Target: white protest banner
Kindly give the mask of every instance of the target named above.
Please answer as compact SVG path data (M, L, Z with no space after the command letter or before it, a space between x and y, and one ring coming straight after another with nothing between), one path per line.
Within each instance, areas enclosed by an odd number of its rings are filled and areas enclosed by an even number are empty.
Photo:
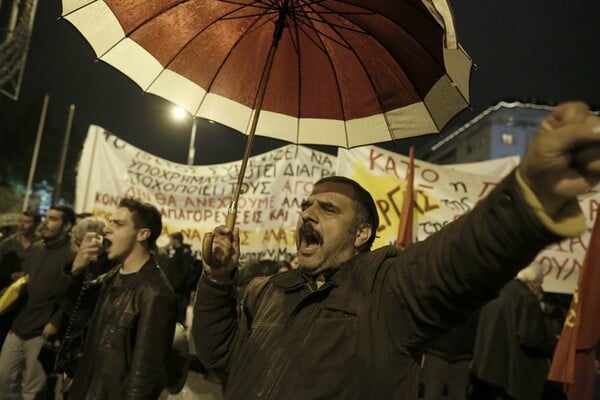
M415 204L413 220L413 241L420 241L473 208L476 203L490 192L493 187L502 179L503 175L497 175L498 171L511 171L515 161L511 156L505 160L484 163L479 168L475 165L467 165L467 170L494 171L494 175L487 176L460 171L461 165L456 169L415 160L414 200ZM378 233L379 237L375 242L374 247L392 243L396 240L402 204L408 161L407 157L373 146L367 146L350 150L339 149L338 154L338 174L357 180L374 196L378 209L381 223ZM589 231L580 237L566 240L557 245L551 246L540 253L535 260L545 265L545 275L544 290L567 293L573 292L577 277L589 240ZM581 197L580 201L590 231L600 203L598 194L600 187L594 192Z
M176 231L182 231L186 242L190 243L194 249L200 249L203 234L217 226L225 223L227 211L236 181L241 161L205 166L189 166L168 161L150 154L123 141L116 136L97 126L90 126L85 143L78 170L75 208L77 212L88 211L108 218L122 197L132 197L154 204L162 214L164 235ZM289 145L249 159L238 207L237 225L240 229L240 237L243 256L278 260L289 259L295 252L295 227L301 201L310 193L314 182L322 177L335 174L336 157L301 146Z
M520 156L511 156L502 158L470 163L451 164L439 165L445 168L449 168L455 170L480 175L495 177L504 177L520 164Z

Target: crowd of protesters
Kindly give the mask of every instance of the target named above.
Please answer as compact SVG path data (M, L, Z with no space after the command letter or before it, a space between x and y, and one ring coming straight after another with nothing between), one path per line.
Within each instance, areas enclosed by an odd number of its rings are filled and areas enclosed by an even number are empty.
M213 256L202 263L179 232L170 234L168 247L158 249L156 242L162 231L161 215L155 206L125 197L107 221L92 215L77 216L69 206L51 206L43 218L32 212L23 213L18 231L0 242L0 282L5 290L21 280L24 291L2 316L2 343L0 355L0 399L51 399L58 394L68 399L158 399L166 388L171 394L180 389L188 367L200 371L207 379L220 385L225 399L416 399L421 391L426 398L517 399L560 398L560 392L546 381L547 370L560 329L541 290L541 268L531 261L542 248L565 237L580 235L585 225L575 197L593 188L600 179L600 119L579 102L560 106L542 123L520 166L510 174L472 211L425 240L401 250L391 245L371 251L380 221L372 196L354 180L332 176L317 181L301 208L296 231L297 257L291 261L257 260L240 268L239 230L221 226L214 228ZM181 348L179 332L183 332L198 357L184 360L185 368L173 365L173 351Z

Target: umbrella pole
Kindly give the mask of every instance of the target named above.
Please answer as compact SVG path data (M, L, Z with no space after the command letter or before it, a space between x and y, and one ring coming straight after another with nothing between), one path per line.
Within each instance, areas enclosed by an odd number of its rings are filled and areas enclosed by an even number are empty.
M289 0L286 0L279 12L278 17L273 35L273 38L262 74L255 101L254 108L254 113L252 118L239 173L227 214L226 221L226 225L229 229L233 230L235 226L237 211L237 205L240 194L247 165L253 145L256 130L269 78L278 44L281 38L285 24L285 20L289 10ZM214 258L212 251L213 233L209 232L203 236L202 253L202 259L208 264L212 266L218 265L219 261Z

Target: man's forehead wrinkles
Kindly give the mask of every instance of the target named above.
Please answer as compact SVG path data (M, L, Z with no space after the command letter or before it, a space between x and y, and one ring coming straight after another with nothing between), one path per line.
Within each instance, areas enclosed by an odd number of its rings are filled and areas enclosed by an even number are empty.
M345 183L339 182L324 182L318 184L314 186L311 194L329 193L333 194L334 193L340 194L350 199L354 199L355 193L354 188L350 185Z
M353 200L344 194L337 192L331 192L326 192L314 193L309 196L307 200L310 202L321 202L319 203L328 202L330 203L342 201L344 199Z

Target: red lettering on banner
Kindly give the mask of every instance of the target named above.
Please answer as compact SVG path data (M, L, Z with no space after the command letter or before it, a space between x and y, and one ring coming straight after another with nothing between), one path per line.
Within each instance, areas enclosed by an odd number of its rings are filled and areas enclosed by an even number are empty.
M288 219L288 211L283 209L280 209L276 210L272 210L269 214L269 219L270 221L277 220L287 221Z
M309 194L312 190L314 183L311 181L298 180L293 182L289 179L283 182L282 188L282 192L287 192L293 194L299 194L304 196Z
M415 193L415 207L419 213L424 214L427 212L440 208L439 205L430 203L430 198L423 191L417 190Z
M401 197L401 190L398 185L386 193L386 199L377 199L376 204L380 214L383 218L385 223L381 224L379 228L392 225L391 220L390 213L393 213L394 217L400 217L401 211L398 203L396 200ZM415 191L414 206L416 211L423 215L427 212L440 208L439 205L431 203L429 197L422 191L419 190Z
M118 205L120 201L120 196L116 196L105 193L101 193L97 192L95 194L94 204L101 204L107 206L107 205L114 206L118 206Z
M385 165L384 171L389 173L390 172L394 174L398 177L398 175L396 172L396 164L394 159L390 157L388 157L388 158Z
M194 228L183 228L185 229L181 229L181 232L184 237L185 238L189 241L201 240L202 236L203 237L202 233L198 230Z
M548 248L551 250L563 253L575 253L578 251L584 253L587 251L588 243L582 241L582 236L577 236L579 237L574 237L568 238L558 243L552 245ZM591 228L588 228L588 230L591 234Z
M487 182L485 181L484 180L482 189L478 196L480 198L488 194L488 189L490 190L498 184L494 182Z
M394 200L394 195L400 191L400 187L398 186L393 189L387 192L386 194L389 201L393 208L396 213L397 216L399 216L401 212L400 213L400 208L397 206L395 201Z
M376 202L377 206L380 211L380 214L384 217L386 224L387 225L391 225L391 222L388 216L389 206L388 202L384 200L378 199ZM384 228L384 224L380 224L380 229Z
M147 192L132 186L125 191L124 196L125 197L129 198L133 198L140 201L152 203L152 200Z
M369 168L371 171L375 170L375 164L377 159L383 156L381 155L383 154L375 154L375 152L373 148L371 148L370 151L369 155L369 159L370 163L369 164Z
M155 193L156 202L160 205L166 205L176 207L176 203L175 198L173 195L166 195L162 193Z
M600 201L594 198L591 198L589 202L589 217L591 221L595 221L597 217L598 212L600 208Z
M245 230L240 230L240 234L239 232L240 238L240 245L250 245L250 243L249 239L250 235L249 231Z
M424 169L421 173L421 178L430 183L434 183L438 181L439 179L439 175L435 170L429 169ZM419 168L416 165L415 168Z
M283 244L287 246L288 245L296 243L293 238L288 238L288 232L283 228L279 228L277 229L270 229L266 230L263 236L263 244L266 244L272 241L274 241L279 245Z
M312 162L316 161L321 166L325 164L330 168L333 168L333 164L329 156L325 154L320 155L318 154L314 151L312 151L311 154L310 161Z
M553 274L555 279L564 281L568 279L575 271L579 271L581 268L581 263L576 259L568 257L560 260L553 256L543 255L545 256L540 257L537 261L547 267L546 268L545 275Z
M259 210L255 211L247 210L243 210L245 211L238 212L238 217L241 223L245 224L254 223L262 223L262 211Z

